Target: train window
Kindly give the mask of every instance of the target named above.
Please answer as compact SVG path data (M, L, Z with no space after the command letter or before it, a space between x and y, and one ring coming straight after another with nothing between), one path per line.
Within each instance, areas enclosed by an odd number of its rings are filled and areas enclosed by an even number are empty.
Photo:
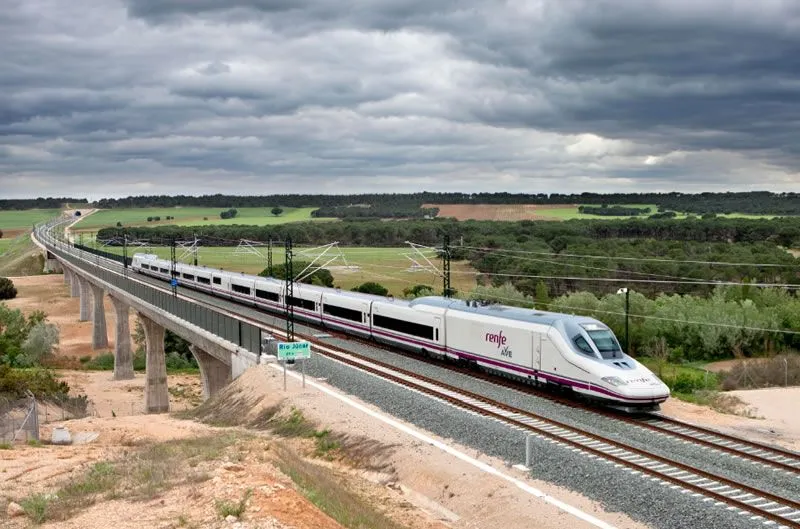
M183 278L189 280L194 281L195 279L194 275L190 274L183 273Z
M307 310L316 311L316 303L313 301L305 300L300 298L292 297L287 298L289 304L293 306L299 307Z
M323 306L323 312L333 316L358 322L362 322L363 318L363 314L361 311L332 305L326 303Z
M165 268L160 268L160 272L163 274L168 274L169 272L169 270ZM152 268L155 270L155 267Z
M221 278L219 277L213 277L213 283L217 285L221 285Z
M373 317L373 325L402 333L416 336L431 340L434 338L434 328L430 326L392 318L375 314Z
M611 331L603 329L604 330L586 330L603 358L606 359L622 358L622 352L618 343Z
M150 266L145 264L142 264L141 267L143 269L149 270L150 268Z
M573 338L575 344L582 353L588 356L596 357L595 353L592 349L588 342L587 342L583 336L578 335Z
M255 294L257 298L266 299L271 301L278 302L279 300L279 294L267 291L256 289Z
M205 277L199 276L196 277L197 282L204 284L210 284L210 279Z
M439 339L439 330L437 327L435 330L435 340L438 341Z
M251 295L251 289L247 287L244 286L231 283L231 289L235 292L242 294L249 295Z

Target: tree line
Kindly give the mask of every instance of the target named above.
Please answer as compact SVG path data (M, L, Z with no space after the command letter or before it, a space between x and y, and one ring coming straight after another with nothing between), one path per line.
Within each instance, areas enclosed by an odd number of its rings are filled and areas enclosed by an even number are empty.
M124 198L99 200L96 205L100 208L169 207L182 206L211 207L228 207L232 204L242 207L270 207L277 203L287 207L315 207L326 208L368 206L387 212L411 211L425 204L583 204L587 205L620 204L653 204L663 211L670 210L695 214L712 213L737 213L783 215L800 215L800 193L775 193L764 191L748 192L702 193L579 193L575 194L545 193L442 193L426 192L407 194L365 194L331 195L295 194L239 196L221 194L197 196L179 195L131 196ZM354 210L346 210L347 216L357 216Z
M68 203L73 204L87 204L88 200L84 198L81 199L64 197L60 198L44 198L40 197L33 199L0 199L0 210L16 210L39 209L57 209Z
M368 204L364 205L333 206L321 207L315 210L311 214L312 217L324 218L360 218L364 219L375 218L433 218L437 216L439 212L439 208L424 208L415 203L401 204L393 205L382 205L384 204L372 205Z
M407 241L441 248L445 234L450 235L452 259L469 261L481 274L481 280L490 286L510 280L521 291L532 295L539 280L543 279L554 296L580 289L602 294L614 291L626 282L609 280L653 280L649 282L630 282L640 291L652 296L663 292L708 294L714 286L698 284L691 281L740 281L799 284L798 261L782 247L800 247L800 219L715 219L704 220L655 220L539 222L503 222L477 221L457 222L448 220L383 222L347 220L335 223L294 223L277 226L218 226L184 227L172 226L127 228L127 236L157 245L169 245L171 240L192 240L197 235L202 246L236 246L243 239L281 244L290 236L295 245L319 245L338 241L341 246L404 247ZM106 228L98 232L99 239L121 245L122 229ZM732 266L704 264L711 262L738 263ZM747 263L761 263L781 266L756 266ZM605 258L588 259L585 255Z
M647 215L651 212L651 208L643 208L619 206L609 206L605 203L600 206L578 206L579 213L606 216L622 216L626 217L631 216Z

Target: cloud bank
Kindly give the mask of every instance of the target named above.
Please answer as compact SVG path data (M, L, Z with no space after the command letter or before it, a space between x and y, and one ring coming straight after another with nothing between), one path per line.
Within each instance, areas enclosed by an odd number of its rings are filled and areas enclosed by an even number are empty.
M355 0L344 4L327 0L8 0L0 14L0 197L77 194L94 198L135 194L408 192L426 190L541 192L800 189L800 3L787 1L675 0L539 0L494 2L470 0Z

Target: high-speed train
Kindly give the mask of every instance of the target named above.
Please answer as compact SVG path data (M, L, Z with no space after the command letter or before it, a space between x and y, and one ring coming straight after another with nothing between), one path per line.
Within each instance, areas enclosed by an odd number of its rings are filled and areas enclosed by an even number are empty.
M429 355L452 359L478 366L494 373L531 382L567 388L589 399L627 410L655 411L670 395L669 388L644 366L623 352L613 332L603 323L593 318L430 296L409 301L296 283L290 301L296 318L316 325ZM176 263L176 277L180 285L281 314L285 311L285 281L206 267ZM171 280L171 262L150 254L137 253L133 256L131 268L136 272L166 280Z

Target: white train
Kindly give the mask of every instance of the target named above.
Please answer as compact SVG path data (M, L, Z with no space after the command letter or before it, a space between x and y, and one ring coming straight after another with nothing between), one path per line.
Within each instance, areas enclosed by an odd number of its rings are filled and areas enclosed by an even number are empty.
M407 301L296 283L290 301L297 319L350 334L434 356L446 357L478 366L501 375L570 389L588 398L626 409L654 410L670 396L669 388L644 366L624 353L612 331L601 322L593 318L495 305L487 305L433 296ZM176 263L176 274L180 285L278 313L284 313L285 281L210 268ZM131 266L137 272L170 281L171 262L150 254L136 253Z

